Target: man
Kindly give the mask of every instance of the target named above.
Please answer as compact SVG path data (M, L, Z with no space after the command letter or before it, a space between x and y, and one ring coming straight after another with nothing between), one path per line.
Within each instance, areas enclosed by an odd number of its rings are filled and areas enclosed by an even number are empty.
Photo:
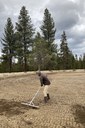
M41 85L42 86L44 86L44 91L43 89L44 97L44 102L47 103L47 102L50 98L48 91L49 85L51 84L49 80L46 75L43 74L39 71L36 72L39 77Z

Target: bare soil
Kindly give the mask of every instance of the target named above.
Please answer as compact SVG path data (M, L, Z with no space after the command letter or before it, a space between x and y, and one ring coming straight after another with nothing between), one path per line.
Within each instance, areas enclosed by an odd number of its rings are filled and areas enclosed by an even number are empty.
M19 75L15 74L7 75L9 74L0 74L0 128L85 128L85 71L81 70L80 71L62 72L64 71L58 72L47 72L47 75L51 82L51 84L49 88L49 91L51 99L45 105L43 98L43 87L41 87L41 89L39 93L34 100L34 105L39 105L39 109L34 109L30 107L20 104L24 101L27 102L31 101L32 98L40 86L40 84L38 76L34 73L20 73Z

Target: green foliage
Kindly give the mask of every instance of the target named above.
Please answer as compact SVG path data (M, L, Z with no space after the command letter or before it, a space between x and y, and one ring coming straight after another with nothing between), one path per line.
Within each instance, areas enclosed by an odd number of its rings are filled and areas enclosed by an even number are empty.
M85 69L85 54L83 54L83 58L81 55L78 60L78 58L76 54L75 57L68 47L67 38L65 31L63 31L63 33L61 36L61 42L59 51L57 48L57 44L53 42L55 42L55 31L56 33L55 25L54 21L48 9L46 8L44 12L44 15L41 27L40 27L42 34L40 35L39 31L34 37L34 31L32 22L27 10L25 6L23 6L20 11L19 17L15 27L15 31L10 17L9 19L8 17L6 25L4 29L4 33L3 38L1 41L3 47L2 50L2 55L0 58L0 72L12 72L19 71L38 70L36 69L43 70L56 70L64 69L62 70L71 69L75 70L78 69Z
M83 55L83 69L85 69L85 52Z
M48 9L45 9L44 14L43 22L41 28L41 29L43 36L44 40L47 42L47 46L49 50L51 53L55 51L55 45L54 47L53 43L55 39L55 33L56 31L54 22L52 16L51 18L51 14L50 14Z
M67 39L65 31L64 30L62 35L61 36L60 52L60 55L61 67L64 71L64 69L70 69L74 67L70 66L74 63L73 60L74 62L74 57L72 53L69 49L67 42Z
M44 49L47 50L47 54L48 52L46 60L47 61L46 64L46 69L50 69L49 70L54 67L55 67L56 61L55 63L56 59L53 59L57 57L54 57L57 52L57 46L54 42L55 38L55 33L56 31L54 22L53 18L52 18L50 13L48 9L46 8L44 12L44 16L43 21L41 28L41 31L43 35L43 39L45 40L46 46Z
M85 68L83 67L84 65L83 64L83 59L81 55L79 58L79 60L78 65L80 69L81 69Z
M35 64L39 67L36 67L40 70L41 69L45 69L47 64L50 59L50 57L48 53L48 49L46 49L47 47L46 41L43 39L39 33L36 34L38 35L36 35L33 47L33 57Z
M12 61L14 54L15 41L14 36L14 30L13 25L10 17L9 19L8 17L7 22L7 23L4 29L4 36L2 40L3 49L2 50L2 61L4 62L2 62L5 66L6 64L7 70L7 71L11 72L12 70Z
M16 43L16 53L18 60L18 61L21 65L21 68L23 64L24 66L24 71L27 71L28 69L27 70L28 64L27 65L28 61L27 63L28 59L27 61L29 54L29 53L32 46L33 40L33 33L34 35L33 24L32 26L30 15L29 17L28 12L25 7L26 6L23 6L20 11L20 14L18 18L18 23L16 23L16 30L17 30L16 34L17 38Z

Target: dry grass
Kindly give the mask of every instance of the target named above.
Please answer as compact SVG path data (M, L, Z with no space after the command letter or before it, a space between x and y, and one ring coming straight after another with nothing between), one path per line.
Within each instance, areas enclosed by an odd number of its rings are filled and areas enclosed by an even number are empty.
M43 86L34 101L35 104L40 106L40 108L38 109L33 109L23 105L21 105L22 100L23 101L30 101L40 86L39 80L35 73L34 72L28 73L24 73L6 74L0 74L0 128L85 128L85 72L81 70L79 70L74 72L72 71L63 72L63 71L58 72L54 71L48 72L48 76L51 81L51 85L49 89L50 94L51 98L46 105L45 103L44 105L43 96Z

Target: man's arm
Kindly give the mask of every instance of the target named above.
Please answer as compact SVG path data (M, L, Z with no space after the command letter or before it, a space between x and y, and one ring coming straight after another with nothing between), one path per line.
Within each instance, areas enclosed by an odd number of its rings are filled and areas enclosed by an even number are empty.
M41 86L43 86L43 77L41 75L40 80Z

